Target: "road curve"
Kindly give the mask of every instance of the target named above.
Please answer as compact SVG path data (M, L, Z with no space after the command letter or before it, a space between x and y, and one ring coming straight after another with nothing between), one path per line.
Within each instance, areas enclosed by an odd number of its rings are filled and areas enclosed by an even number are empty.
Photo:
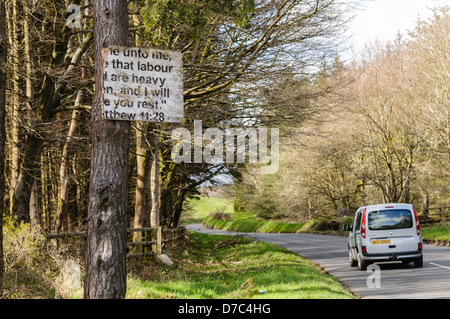
M380 263L379 272L375 274L372 269L361 271L356 267L349 266L346 237L303 233L299 234L285 233L241 233L207 229L198 224L187 225L187 230L215 234L241 235L260 241L276 244L288 249L318 264L347 287L356 295L362 298L391 299L435 299L450 298L450 248L431 245L424 245L424 264L422 268L414 268L413 264L404 265L400 262ZM378 275L378 282L373 278Z

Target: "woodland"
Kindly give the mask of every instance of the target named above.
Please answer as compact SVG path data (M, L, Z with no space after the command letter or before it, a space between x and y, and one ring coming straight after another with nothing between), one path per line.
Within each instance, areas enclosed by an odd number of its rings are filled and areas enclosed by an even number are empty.
M322 61L313 86L319 86L321 94L311 102L312 114L299 125L291 126L289 134L281 144L280 168L277 174L263 176L253 167L247 166L238 185L238 199L245 208L254 211L267 218L285 218L297 221L303 221L319 217L351 216L359 206L375 203L412 203L423 216L428 216L436 208L449 206L450 194L449 172L450 166L450 78L449 33L450 27L449 7L435 8L431 18L417 21L416 26L406 34L399 34L395 40L387 43L376 42L368 44L361 54L344 63L338 59ZM281 85L287 103L295 96L310 89L312 83L293 82L286 79Z
M331 1L227 1L217 4L213 1L130 1L128 6L130 45L180 51L184 60L184 99L185 119L182 127L191 128L195 119L201 119L204 127L271 127L286 126L301 122L309 110L308 100L318 95L314 88L299 97L289 97L290 105L282 105L280 98L285 98L285 94L277 90L277 82L289 78L297 84L297 74L313 73L309 70L323 55L324 50L331 50L344 23L344 9ZM93 33L92 5L90 1L81 1L79 27L71 19L67 1L49 1L11 0L6 2L6 26L9 49L6 71L7 138L5 160L6 184L5 201L6 215L19 222L23 221L38 225L48 232L70 230L83 227L87 214L91 145L89 133L89 120L94 96ZM165 226L178 226L184 198L196 194L196 188L220 174L239 177L243 164L174 164L169 156L172 149L171 132L180 124L133 122L130 139L130 149L128 215L129 223L137 226L151 224L149 211L156 212L152 216Z

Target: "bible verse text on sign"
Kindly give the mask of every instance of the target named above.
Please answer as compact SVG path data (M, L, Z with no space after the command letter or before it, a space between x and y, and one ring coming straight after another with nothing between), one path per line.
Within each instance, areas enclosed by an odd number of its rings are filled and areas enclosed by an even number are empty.
M103 118L113 120L164 122L182 122L184 117L183 98L182 57L181 52L127 47L112 46L103 50L103 57L105 62L103 93L104 98L103 109Z

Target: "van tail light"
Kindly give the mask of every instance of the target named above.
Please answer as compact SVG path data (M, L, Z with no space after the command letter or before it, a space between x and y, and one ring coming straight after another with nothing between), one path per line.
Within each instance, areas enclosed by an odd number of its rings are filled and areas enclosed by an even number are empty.
M413 205L414 216L415 214L416 227L417 235L420 235L421 234L421 230L419 220L415 209Z
M361 225L361 234L362 238L366 238L366 208L365 208L363 213Z

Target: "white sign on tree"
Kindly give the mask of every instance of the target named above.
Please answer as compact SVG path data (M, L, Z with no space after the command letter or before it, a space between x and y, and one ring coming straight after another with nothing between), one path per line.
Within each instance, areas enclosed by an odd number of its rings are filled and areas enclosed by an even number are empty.
M160 122L182 122L184 117L183 96L182 57L181 52L116 46L111 46L103 51L103 56L105 63L104 69L103 104L103 118L113 120L145 121Z

